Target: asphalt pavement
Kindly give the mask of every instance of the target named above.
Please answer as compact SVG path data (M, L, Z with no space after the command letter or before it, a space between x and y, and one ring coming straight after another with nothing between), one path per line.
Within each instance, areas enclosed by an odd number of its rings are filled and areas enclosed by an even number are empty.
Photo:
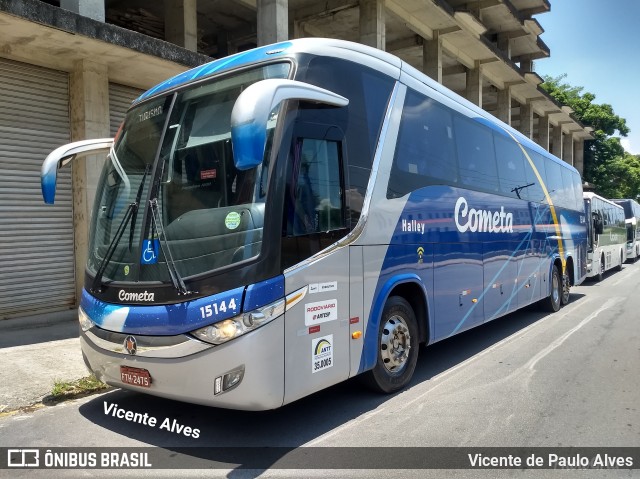
M77 310L66 311L0 321L0 413L14 410L40 403L51 394L55 381L72 381L90 375L83 362L80 346L77 316Z

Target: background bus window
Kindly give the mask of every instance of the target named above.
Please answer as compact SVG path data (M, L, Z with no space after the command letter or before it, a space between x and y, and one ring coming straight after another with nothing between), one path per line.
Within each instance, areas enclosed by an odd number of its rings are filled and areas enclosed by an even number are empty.
M295 177L290 233L296 236L329 231L345 228L344 212L341 190L341 171L338 142L314 139L300 139L296 146Z
M454 119L454 126L457 149L460 179L463 185L477 189L492 192L499 191L492 131L473 120L457 115Z
M521 148L515 141L500 134L494 132L494 142L497 162L500 190L503 194L514 197L526 197L525 187L527 184L525 172L525 160Z

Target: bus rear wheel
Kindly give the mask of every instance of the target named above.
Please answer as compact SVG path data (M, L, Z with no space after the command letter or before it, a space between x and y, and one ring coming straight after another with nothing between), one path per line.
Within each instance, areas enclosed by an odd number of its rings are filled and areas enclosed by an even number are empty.
M405 387L410 381L416 366L418 351L418 330L415 315L411 306L404 298L397 296L392 296L386 302L380 322L378 334L378 348L376 364L372 370L367 372L363 378L368 387L376 391L384 393L392 393Z
M623 267L624 256L622 251L620 251L620 260L619 264L616 268L617 271L622 271Z
M556 312L560 309L562 300L563 290L563 282L561 278L560 274L556 265L554 265L552 270L551 277L551 288L550 295L542 301L543 308L550 312Z
M565 305L569 303L570 295L570 290L571 282L568 274L566 273L562 275L562 288L561 305Z

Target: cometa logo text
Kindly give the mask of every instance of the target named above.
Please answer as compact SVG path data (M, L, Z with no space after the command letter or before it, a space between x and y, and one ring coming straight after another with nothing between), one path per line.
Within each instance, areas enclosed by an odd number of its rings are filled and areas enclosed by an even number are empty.
M155 293L149 293L148 291L140 292L128 292L124 290L120 290L118 294L119 300L124 301L133 301L150 302L154 301L154 297Z
M473 208L469 209L467 201L464 197L460 197L456 202L454 216L457 229L462 233L467 232L513 233L513 213L505 213L504 209L501 205L500 211L481 210L477 210Z

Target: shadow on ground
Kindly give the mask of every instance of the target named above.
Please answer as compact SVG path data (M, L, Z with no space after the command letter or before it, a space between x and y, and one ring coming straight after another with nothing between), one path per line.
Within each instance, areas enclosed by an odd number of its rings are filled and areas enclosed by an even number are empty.
M210 461L226 464L226 468L235 468L228 477L254 477L270 467L290 467L298 462L302 470L315 460L308 449L299 447L348 422L379 407L394 397L373 393L363 388L356 377L276 410L261 412L233 411L189 404L122 390L116 390L97 397L81 406L80 413L95 424L127 437L161 448L177 459L183 454L197 462L206 460L204 467L212 467ZM545 317L549 314L530 307L422 349L410 388L420 385ZM121 408L155 417L159 422L155 427L126 421L105 414L105 404L115 403ZM200 437L196 439L158 428L164 418L200 430ZM585 295L571 293L571 303L579 302ZM372 431L372 434L384 434L384 431ZM354 448L344 448L345 452Z

